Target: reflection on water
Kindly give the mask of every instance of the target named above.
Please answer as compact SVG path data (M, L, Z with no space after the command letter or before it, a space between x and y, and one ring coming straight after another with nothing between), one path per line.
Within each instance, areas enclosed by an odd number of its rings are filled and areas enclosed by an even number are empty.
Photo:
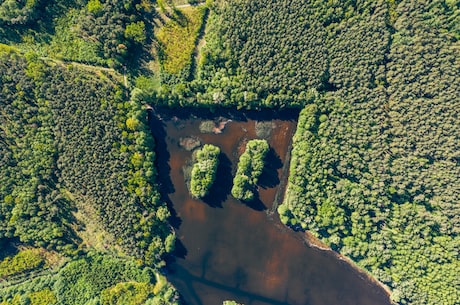
M155 115L150 116L151 127L157 143L157 156L162 195L173 210L172 224L176 230L178 239L175 259L169 263L168 278L178 289L187 304L195 305L222 304L222 300L233 299L248 305L271 304L310 305L359 305L390 304L386 293L379 287L365 279L361 274L331 253L308 247L303 240L302 233L293 231L281 225L272 202L282 200L282 192L277 193L280 185L284 185L287 173L285 163L291 137L294 131L296 114L275 112L253 113L236 112L222 114L200 113L194 115L182 110L181 116L164 113L161 120ZM260 133L267 137L272 149L267 157L267 166L260 179L259 198L252 203L244 204L232 198L230 194L232 178L241 149L247 140L256 138L256 118L262 121L272 120L271 130ZM190 197L183 177L183 167L193 154L179 145L179 138L196 137L202 142L219 146L222 152L216 182L210 194L202 200L195 200ZM231 119L221 134L204 134L199 131L200 118L213 119L217 122Z

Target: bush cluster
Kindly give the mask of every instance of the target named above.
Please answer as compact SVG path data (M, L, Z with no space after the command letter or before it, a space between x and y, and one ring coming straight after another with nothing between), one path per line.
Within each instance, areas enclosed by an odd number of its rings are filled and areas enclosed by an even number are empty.
M219 163L219 159L220 151L219 147L209 144L205 144L202 148L194 152L194 162L191 173L190 190L193 197L197 198L201 198L207 195L209 191L213 184L216 177L216 173Z
M231 193L237 199L245 201L252 201L255 197L257 184L259 177L262 173L265 163L264 159L269 150L269 146L266 140L255 139L248 141L245 152L240 156L235 176L233 180L233 185Z

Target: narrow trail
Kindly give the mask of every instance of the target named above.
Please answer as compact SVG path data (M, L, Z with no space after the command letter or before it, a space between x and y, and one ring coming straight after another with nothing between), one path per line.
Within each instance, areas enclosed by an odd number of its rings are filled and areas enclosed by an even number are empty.
M197 6L201 6L207 4L204 2L199 2L201 3L193 4L189 4L191 3L179 5L173 7L171 6L164 7L164 9L170 10L175 8L176 9L184 8L193 6L193 7ZM159 7L158 7L154 7L156 8L154 9L158 11L162 9Z
M109 68L101 66L91 65L77 62L73 61L68 61L47 57L39 57L41 60L54 62L58 64L67 65L69 64L84 68L89 70L100 71L104 71L112 73L117 73L113 68Z
M123 83L126 88L128 88L128 82L126 68L123 70L123 74L122 74L114 69L105 67L81 63L73 61L68 61L47 57L39 57L41 60L65 66L66 65L71 65L96 73L104 72L112 74L113 77L119 78L120 83Z

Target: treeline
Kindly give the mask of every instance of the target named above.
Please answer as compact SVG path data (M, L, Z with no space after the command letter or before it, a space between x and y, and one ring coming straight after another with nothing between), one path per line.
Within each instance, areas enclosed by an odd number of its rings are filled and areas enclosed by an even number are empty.
M256 189L259 177L262 173L265 163L264 159L269 150L269 146L266 140L255 139L247 142L245 152L241 155L239 159L235 176L233 180L233 186L230 193L237 199L245 201L250 201L254 199L256 194Z
M216 146L209 144L205 144L202 148L195 151L193 157L194 163L191 172L190 188L190 192L194 198L200 198L205 197L208 193L213 184L216 177L216 174L219 163L220 148Z
M207 25L206 44L203 48L199 65L197 79L191 85L190 90L195 93L196 102L200 104L221 106L230 105L244 108L277 107L298 107L312 100L319 92L329 88L329 47L333 24L343 19L347 12L353 9L353 1L337 3L318 1L241 1L229 4L224 1L214 1ZM190 102L195 102L191 97Z
M358 3L335 28L333 43L329 49L329 88L302 111L294 138L289 181L284 202L278 209L282 221L298 229L308 229L334 249L352 258L360 266L368 270L392 290L392 299L399 304L456 304L459 297L456 287L460 284L456 271L459 267L458 208L460 167L458 155L460 134L456 125L458 98L459 61L456 52L459 30L455 25L460 12L458 6L444 1L393 1Z

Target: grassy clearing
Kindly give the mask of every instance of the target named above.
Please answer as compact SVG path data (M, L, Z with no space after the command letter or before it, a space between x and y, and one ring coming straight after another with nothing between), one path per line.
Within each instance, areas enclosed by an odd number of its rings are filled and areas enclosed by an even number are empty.
M106 252L110 248L114 248L118 252L122 252L116 245L115 239L112 234L103 229L95 215L97 215L94 209L91 204L82 203L74 214L75 217L80 225L76 230L77 235L81 238L81 246L79 247L90 249L95 249L102 252Z
M171 16L165 18L166 24L158 31L156 35L159 45L159 53L161 65L164 71L170 74L177 74L186 67L191 65L192 57L196 42L203 20L206 8L202 6L196 7L188 7L174 10L170 15Z

